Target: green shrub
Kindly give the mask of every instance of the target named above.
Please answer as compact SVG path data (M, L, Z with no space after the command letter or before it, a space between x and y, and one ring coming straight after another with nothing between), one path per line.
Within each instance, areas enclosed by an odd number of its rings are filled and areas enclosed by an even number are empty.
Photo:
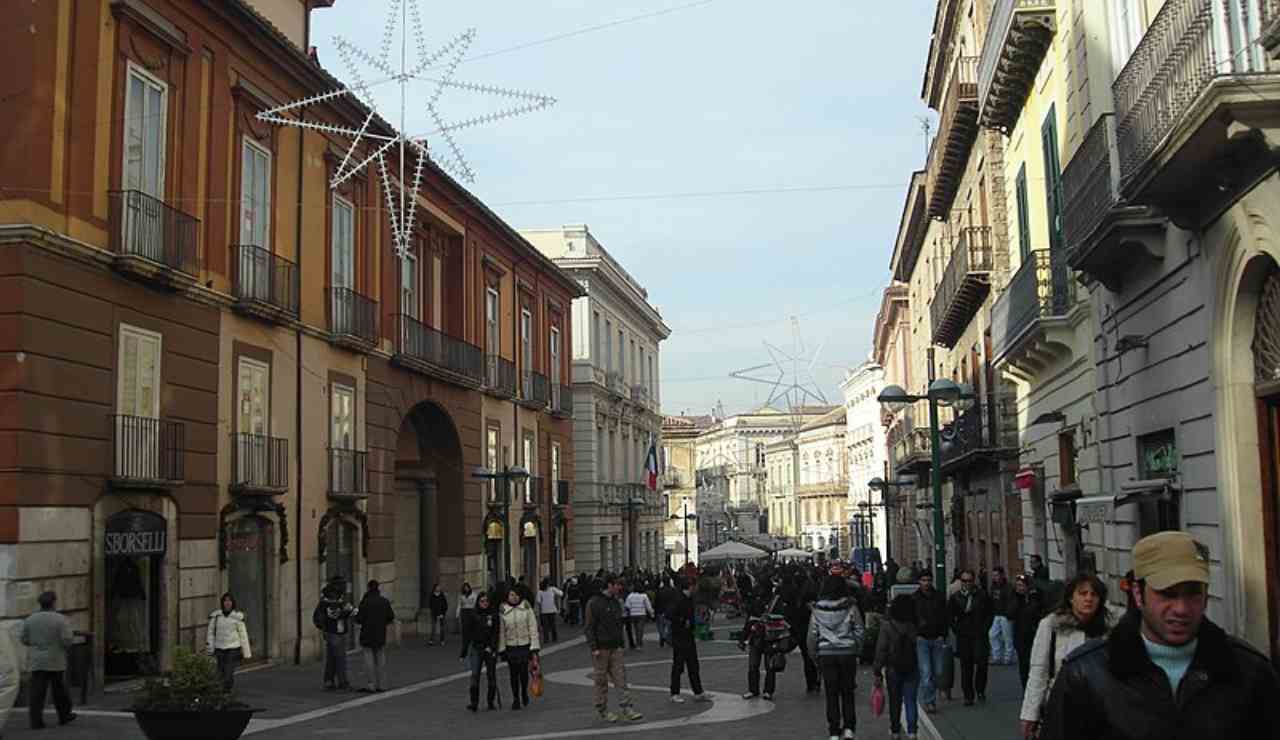
M173 671L147 679L138 693L132 709L143 711L217 711L247 707L237 700L233 692L224 688L215 661L211 657L193 652L190 648L180 647L175 652Z

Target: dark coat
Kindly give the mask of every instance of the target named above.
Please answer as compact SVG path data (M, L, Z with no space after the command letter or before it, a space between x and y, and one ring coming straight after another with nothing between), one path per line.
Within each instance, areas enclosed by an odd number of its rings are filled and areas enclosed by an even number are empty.
M588 604L584 632L590 650L609 650L623 647L623 622L621 601L604 592L594 596Z
M1019 654L1029 654L1034 642L1039 623L1045 614L1043 598L1039 591L1033 589L1022 595L1014 593L1010 617L1013 627L1015 648Z
M438 593L431 593L429 601L429 607L434 617L446 616L448 612L448 603L447 598L443 592Z
M313 613L313 624L319 629L326 633L333 634L347 634L350 630L350 623L354 608L340 593L325 592Z
M1280 682L1268 659L1245 643L1230 636L1206 619L1201 628L1195 655L1175 697L1166 674L1150 660L1140 632L1141 617L1133 613L1122 620L1107 639L1088 643L1069 655L1058 674L1042 719L1041 740L1148 740L1207 740L1274 737L1280 722Z
M968 595L962 590L958 591L949 599L948 608L952 626L957 636L971 638L978 637L987 638L993 621L991 602L986 592L980 588L976 588ZM967 611L966 602L971 597L973 602Z
M394 621L395 617L391 602L379 592L373 590L366 592L359 606L355 620L361 627L360 638L359 642L362 647L375 648L381 648L385 646L387 641L387 628Z
M1014 598L1015 594L1013 584L1007 581L1000 584L992 583L988 590L993 616L1003 616L1009 618L1013 618Z
M918 636L927 639L933 639L945 637L949 624L947 613L947 600L944 592L935 588L927 595L921 590L917 590L913 595L916 605Z
M692 598L679 591L667 613L671 623L671 645L681 648L687 648L694 645L694 604Z
M462 657L466 657L468 648L474 644L482 653L495 651L497 649L501 619L496 608L491 606L486 609L463 610L462 615L461 629L462 633Z

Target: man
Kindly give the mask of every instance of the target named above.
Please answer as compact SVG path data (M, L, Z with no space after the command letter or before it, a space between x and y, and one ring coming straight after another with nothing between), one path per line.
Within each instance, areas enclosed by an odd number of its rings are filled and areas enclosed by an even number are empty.
M885 563L885 582L890 585L896 583L899 571L899 565L892 556L889 556Z
M386 656L385 649L388 626L396 619L390 601L380 594L380 583L376 580L369 580L368 589L357 610L356 621L361 627L360 644L362 648L367 679L367 686L361 689L362 693L382 693L386 687Z
M1024 691L1029 678L1031 654L1038 626L1045 613L1043 595L1031 583L1029 574L1019 574L1015 580L1015 592L1012 617L1014 636L1014 646L1017 653L1020 679Z
M1135 612L1124 617L1106 639L1088 643L1068 657L1057 676L1039 729L1044 740L1165 738L1205 740L1274 737L1280 722L1280 682L1268 659L1247 644L1230 636L1206 617L1210 571L1209 549L1184 532L1164 532L1141 539L1133 548Z
M793 643L799 644L804 672L807 693L815 694L821 691L821 675L816 658L809 650L808 636L813 607L818 598L818 584L812 579L807 579L794 575L783 588L783 598L786 604L784 614L789 624ZM843 571L832 568L831 575L842 575Z
M626 621L626 633L630 650L643 649L645 626L646 621L654 616L654 608L641 582L633 581L623 603Z
M40 594L37 600L40 607L39 611L29 616L22 624L19 642L28 647L31 682L29 702L29 721L31 729L45 728L43 714L46 691L51 688L60 725L67 725L78 717L72 710L71 700L64 682L64 673L67 667L67 648L74 643L74 633L66 617L55 611L57 596L51 590Z
M696 702L707 702L711 699L704 694L700 678L700 667L694 635L694 605L692 597L695 586L693 582L681 580L670 607L665 617L670 626L670 639L673 650L673 659L670 677L671 702L676 703L684 703L684 698L680 695L681 675L687 669L690 684Z
M951 597L948 607L952 627L956 635L956 652L960 660L961 680L965 706L972 706L976 695L978 701L985 702L988 671L989 635L992 624L992 609L988 596L977 584L973 570L962 570L960 574L960 589Z
M588 604L584 635L592 656L594 689L594 705L600 719L607 722L615 722L621 719L628 721L639 721L643 716L632 708L632 699L626 680L624 659L623 620L621 598L624 588L622 577L610 575L605 578L605 590L592 598ZM618 715L608 711L608 685L611 680L621 694L619 704L621 711Z
M1040 555L1036 554L1031 554L1030 559L1031 571L1033 579L1038 582L1049 580L1049 569L1044 563Z
M991 664L996 665L1012 665L1014 660L1013 628L1010 620L1014 606L1014 597L1013 588L1006 578L1005 569L1001 566L995 566L991 573L991 583L988 593L993 617L989 635Z
M325 643L324 690L346 690L350 688L347 670L346 640L350 630L351 619L355 612L354 608L345 597L346 581L340 576L334 576L322 591L322 597L313 613L313 624L323 632Z
M672 640L670 615L681 598L681 591L674 586L670 577L664 577L661 586L657 592L654 606L657 616L657 627L660 648ZM682 583L687 581L680 579Z
M919 578L919 588L914 595L917 618L917 656L920 674L919 701L926 711L932 713L937 711L936 703L937 681L943 670L943 664L946 654L946 636L948 624L946 596L934 587L933 578L931 571L921 571Z

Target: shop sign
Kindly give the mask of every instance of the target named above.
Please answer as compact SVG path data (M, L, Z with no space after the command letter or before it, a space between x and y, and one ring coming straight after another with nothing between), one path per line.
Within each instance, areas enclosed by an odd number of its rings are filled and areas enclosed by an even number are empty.
M167 542L167 527L164 518L152 513L140 511L126 511L114 515L107 521L104 539L105 556L110 557L127 557L157 555L162 555L166 552Z

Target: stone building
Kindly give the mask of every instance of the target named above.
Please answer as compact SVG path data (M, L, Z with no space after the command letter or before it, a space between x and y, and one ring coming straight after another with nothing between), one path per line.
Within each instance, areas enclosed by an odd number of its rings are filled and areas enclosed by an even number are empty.
M696 479L696 443L698 435L715 421L709 416L665 416L662 427L664 472L663 479L667 502L667 520L665 524L665 536L666 566L677 569L689 562L698 564L699 536L697 521L698 505Z
M847 507L848 499L849 450L846 445L846 408L842 405L800 427L794 438L799 463L795 496L798 515L797 525L800 547L810 551L827 553L829 557L844 558L848 556L851 546Z
M891 499L893 492L886 496L867 485L874 478L886 479L888 463L886 431L882 423L883 410L877 398L885 386L885 369L874 361L870 361L849 372L841 385L846 415L845 441L848 461L848 486L845 510L851 548L880 548L882 560L888 556L888 522L885 502Z

